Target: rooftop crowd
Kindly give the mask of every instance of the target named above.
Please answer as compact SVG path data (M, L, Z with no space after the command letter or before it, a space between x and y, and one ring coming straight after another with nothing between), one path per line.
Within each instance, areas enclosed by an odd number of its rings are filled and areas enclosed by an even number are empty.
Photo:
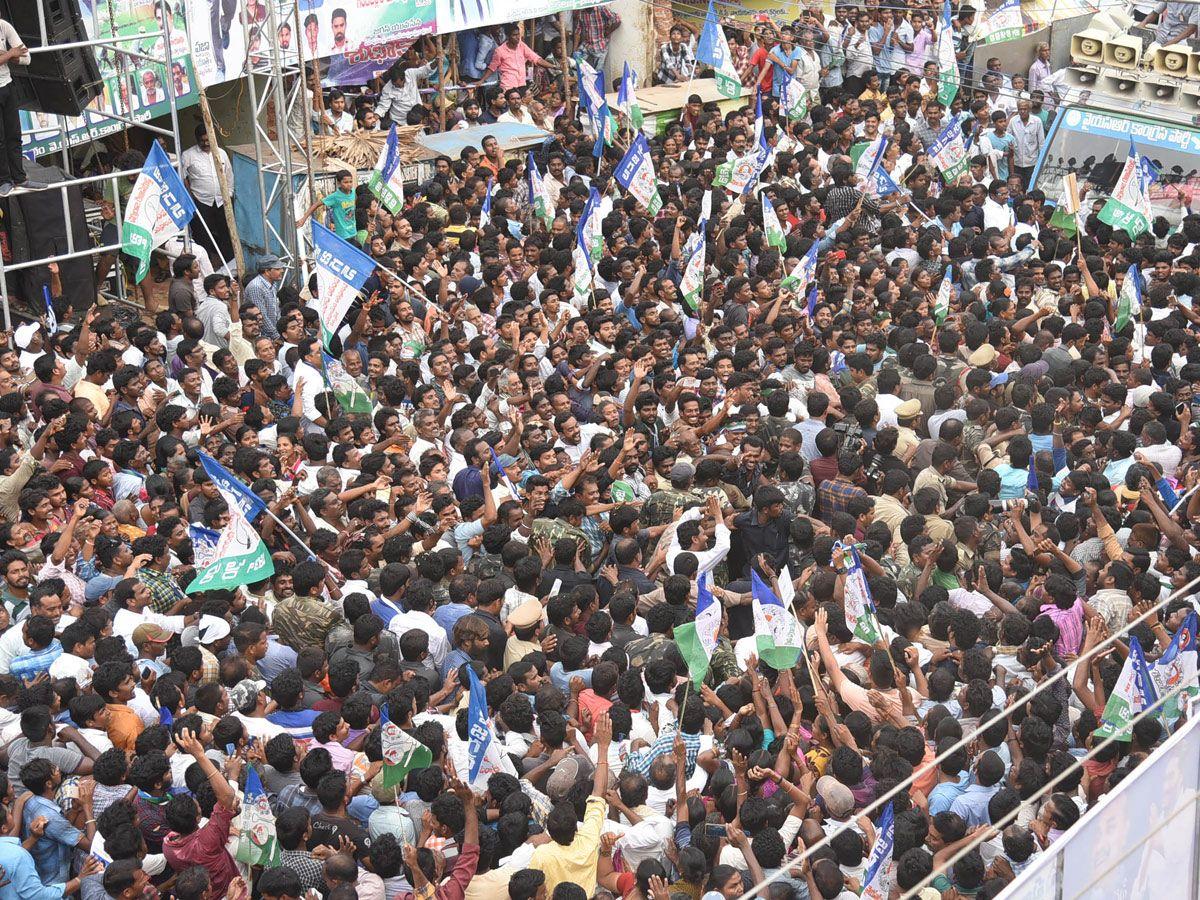
M932 39L941 10L837 8L728 30L744 96L723 108L694 98L650 143L662 208L652 215L612 178L632 135L626 118L599 157L585 119L554 113L557 84L514 26L468 75L486 85L461 107L468 124L539 115L552 138L533 154L553 208L536 218L524 154L507 158L493 137L436 166L393 216L353 173L311 211L378 265L342 323L323 323L277 257L262 257L240 283L179 256L165 309L133 323L100 306L53 333L39 322L19 326L0 355L0 745L0 898L113 897L423 900L734 900L755 887L770 900L843 900L861 892L888 802L894 843L881 883L890 897L993 898L1155 750L1174 723L1147 715L1115 743L1095 736L1135 636L1150 663L1161 657L1195 605L1198 442L1200 215L1132 237L1100 220L1090 184L1078 235L1049 223L1055 199L1030 183L1054 102L1048 47L1039 46L1027 72L973 71L976 13L963 6L953 18L962 84L948 109L939 102ZM200 461L203 450L266 505L254 522L275 574L233 589L191 591L203 536L231 525L228 494ZM417 89L434 58L420 43L374 96L370 124L428 118ZM576 228L593 187L606 203L594 279L576 291ZM694 77L696 26L675 25L658 55L654 81L685 84ZM756 153L755 95L771 160L742 196L712 185L719 165ZM694 679L678 633L712 597L721 623L706 665ZM600 66L619 18L603 6L577 15L573 50ZM927 151L952 120L972 146L968 172L946 184ZM882 165L901 192L873 197L850 159L853 146L889 136ZM880 632L866 641L847 611L857 559ZM370 409L326 388L321 326L335 333L328 349ZM796 644L763 649L762 603L773 594ZM429 753L392 781L394 725ZM796 120L779 111L783 73L804 85L807 113ZM815 297L781 283L816 244ZM698 245L706 248L698 302L684 300L684 273ZM1117 300L1133 266L1144 280L1141 307L1124 315ZM261 866L243 859L245 835L280 852ZM762 198L780 219L783 247L768 242ZM492 746L479 773L479 700Z

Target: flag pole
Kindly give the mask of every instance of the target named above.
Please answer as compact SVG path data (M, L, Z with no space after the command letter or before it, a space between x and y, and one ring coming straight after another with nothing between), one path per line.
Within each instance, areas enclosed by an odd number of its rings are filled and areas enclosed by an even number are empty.
M207 222L198 210L192 218L192 222L199 220L204 232L212 242L217 255L221 262L224 269L228 271L230 268L230 261L226 259L221 251L219 244L213 235ZM237 278L240 272L234 272L230 274L230 278Z
M298 544L314 559L319 561L317 554L285 523L271 510L269 506L265 506L263 511L289 536Z

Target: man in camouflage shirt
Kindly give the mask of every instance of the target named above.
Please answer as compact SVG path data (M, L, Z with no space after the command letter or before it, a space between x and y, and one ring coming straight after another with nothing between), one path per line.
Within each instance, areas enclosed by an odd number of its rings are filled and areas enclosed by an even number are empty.
M672 468L670 474L670 487L653 493L642 508L642 519L645 526L650 527L666 525L674 519L676 510L685 510L702 504L706 498L692 488L695 469L690 463L678 462Z

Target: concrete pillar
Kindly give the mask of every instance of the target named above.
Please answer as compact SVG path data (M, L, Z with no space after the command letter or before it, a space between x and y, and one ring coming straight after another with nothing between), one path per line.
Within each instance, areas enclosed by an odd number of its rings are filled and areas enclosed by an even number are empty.
M610 7L622 20L621 26L612 34L606 65L605 78L606 88L611 90L614 79L620 79L626 60L638 71L640 86L647 86L650 82L657 45L655 36L654 7L643 0L613 0Z

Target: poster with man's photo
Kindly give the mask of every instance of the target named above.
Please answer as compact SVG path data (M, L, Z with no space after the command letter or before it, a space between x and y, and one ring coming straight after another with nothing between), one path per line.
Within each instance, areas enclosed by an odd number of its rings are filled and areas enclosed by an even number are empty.
M170 94L182 109L198 102L198 90L242 78L271 42L286 53L301 54L306 63L321 58L325 84L359 85L386 71L420 35L454 32L596 6L595 0L376 0L297 0L297 15L285 21L269 21L267 0L169 0L167 23L161 22L161 5L151 0L81 0L81 11L90 36L148 36L133 47L143 54L165 60L163 38L149 36L163 30L170 35L172 54L170 66L117 54L104 47L95 50L102 78L101 92L81 118L68 120L68 140L73 145L122 130L129 125L101 114L108 110L136 123L168 114ZM22 111L23 150L33 157L62 149L57 117Z
M147 0L105 0L105 2L81 3L81 14L89 37L146 37L126 45L140 54L166 61L164 38L155 34L162 31L169 35L172 59L171 67L124 54L116 54L108 47L95 47L96 60L102 79L101 91L81 117L65 117L69 144L75 145L125 129L129 125L102 114L108 112L139 123L170 112L170 91L179 107L192 106L198 99L188 40L186 15L182 0L167 3L168 17L163 21L161 4ZM62 138L58 117L23 110L20 114L23 134L22 149L26 155L37 156L61 150ZM194 0L193 5L207 6L207 0Z

